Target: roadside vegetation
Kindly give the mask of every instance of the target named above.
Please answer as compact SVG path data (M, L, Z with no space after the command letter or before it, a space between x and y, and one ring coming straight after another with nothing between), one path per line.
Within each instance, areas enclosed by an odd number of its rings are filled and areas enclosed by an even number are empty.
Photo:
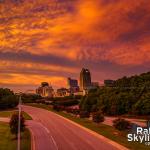
M12 90L5 88L7 89L0 88L0 110L2 110L14 108L18 105L18 96L13 93L13 91L10 91Z
M14 139L14 135L12 135L10 131L9 124L7 123L0 122L0 150L16 150L17 148L17 140ZM22 139L21 137L21 150L31 150L31 140L30 133L28 129L24 129L26 130L21 134Z

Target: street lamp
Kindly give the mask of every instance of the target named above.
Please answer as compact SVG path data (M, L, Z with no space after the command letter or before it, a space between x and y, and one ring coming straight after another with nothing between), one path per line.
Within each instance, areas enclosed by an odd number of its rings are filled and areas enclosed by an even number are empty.
M20 141L21 133L20 132L21 128L20 130L21 120L21 94L23 93L19 93L19 101L18 108L19 112L18 119L18 139L17 146L17 150L20 150Z
M21 92L16 95L19 95L19 101L18 108L19 112L18 119L18 139L17 146L17 150L20 150L20 145L21 141L20 143L21 139L20 141L21 137L21 126L20 128L21 124L21 106L22 102L21 97L22 93ZM27 91L28 91L28 90L27 89Z

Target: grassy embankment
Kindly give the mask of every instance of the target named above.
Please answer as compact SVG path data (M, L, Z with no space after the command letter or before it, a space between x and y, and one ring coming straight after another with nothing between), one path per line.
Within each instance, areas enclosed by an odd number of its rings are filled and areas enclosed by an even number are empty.
M14 134L13 136L10 132L9 124L7 123L0 122L0 150L16 150L17 148L17 140L14 139ZM22 137L21 142L21 150L31 150L31 140L30 133L28 129L25 129L25 133L24 131L21 136ZM11 109L13 110L1 111L0 112L0 117L6 117L10 118L12 114L16 111L18 110L16 109ZM26 120L32 120L32 119L27 113L23 112L23 115Z
M127 132L121 132L117 130L113 127L103 124L97 124L87 119L78 118L73 116L72 115L61 111L59 112L54 111L50 106L43 104L30 104L28 105L32 106L45 109L51 111L52 111L58 114L75 122L91 130L112 140L130 149L135 150L149 150L150 146L146 146L146 145L135 142L128 142L127 139Z
M0 111L0 117L6 117L10 118L12 114L16 111L18 110L8 110L6 111ZM26 120L32 120L32 119L27 113L23 112L23 115Z
M17 148L17 141L18 140L14 139L14 134L13 136L10 132L9 124L7 123L0 122L0 150L16 150ZM30 133L28 129L25 129L25 133L24 131L21 135L21 150L31 150L31 144Z

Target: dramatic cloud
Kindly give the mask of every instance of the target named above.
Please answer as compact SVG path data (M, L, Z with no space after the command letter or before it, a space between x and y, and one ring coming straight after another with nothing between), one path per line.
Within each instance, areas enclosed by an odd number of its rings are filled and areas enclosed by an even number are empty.
M124 75L130 75L143 72L150 70L150 6L150 2L143 0L85 0L21 0L0 0L0 70L1 86L17 87L22 84L27 88L37 86L42 81L50 81L55 87L64 86L65 81L65 77L71 76L77 78L79 77L79 72L82 67L88 67L92 72L94 80L102 81L107 78L115 79ZM62 82L58 82L60 78ZM24 82L20 83L21 79Z

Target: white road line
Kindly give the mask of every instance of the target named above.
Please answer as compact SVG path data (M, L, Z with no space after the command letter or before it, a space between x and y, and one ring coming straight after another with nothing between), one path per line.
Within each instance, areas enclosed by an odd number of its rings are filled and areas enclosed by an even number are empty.
M51 132L41 123L39 124L45 129L48 134Z
M57 150L58 150L58 148L57 144L52 135L50 135L51 138L53 143L54 143L55 146ZM39 123L46 131L49 135L50 133L50 131L41 123Z
M52 135L51 138L57 150L58 150L58 147L55 140L54 139Z

